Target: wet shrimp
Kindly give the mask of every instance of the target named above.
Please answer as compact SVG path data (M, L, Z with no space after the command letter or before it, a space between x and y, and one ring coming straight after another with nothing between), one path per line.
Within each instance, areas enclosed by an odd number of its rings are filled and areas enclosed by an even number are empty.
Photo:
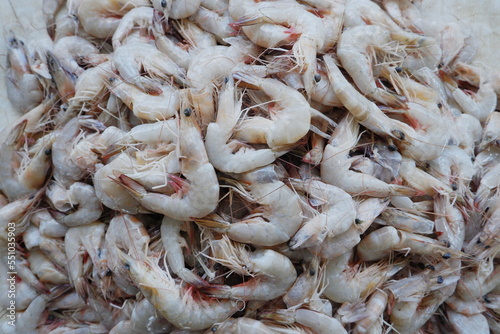
M217 117L216 122L210 123L207 128L205 139L205 144L209 160L216 169L224 172L235 173L243 173L272 163L276 158L285 153L285 151L277 151L270 149L260 149L256 150L242 142L231 138L236 127L242 111L242 100L237 100L233 78L228 78L219 92L219 99Z
M74 36L67 36L60 39L55 43L53 51L63 68L69 72L72 73L78 77L84 72L83 66L89 65L94 66L107 61L108 56L100 53L97 47L82 37Z
M137 7L132 9L123 16L120 21L116 29L113 34L112 41L112 45L114 50L118 49L119 47L128 42L127 38L133 29L146 30L147 28L148 32L155 29L161 30L159 27L155 26L154 9L150 7Z
M423 34L423 30L418 26L422 19L419 9L415 5L414 3L409 0L382 0L383 7L390 16L400 27L404 29L408 29L413 32L419 34Z
M214 324L223 321L228 318L237 311L239 307L238 302L230 300L224 300L204 297L196 291L188 287L180 285L171 277L169 273L164 271L150 258L145 258L141 260L136 260L129 256L123 253L119 253L120 258L124 267L129 272L129 276L138 287L144 295L162 316L178 328L194 330L198 330L208 328Z
M492 112L489 116L485 123L481 141L479 145L479 150L481 151L485 150L488 146L492 145L500 147L500 112Z
M176 19L183 19L193 15L197 11L201 4L201 0L184 0L186 1L178 0L150 0L154 8L165 15L165 19L169 18Z
M312 330L313 332L318 334L339 333L348 334L347 330L342 325L340 321L334 318L321 313L306 309L289 309L283 310L279 310L275 312L266 312L261 315L262 318L269 319L284 324L289 324L298 323Z
M248 251L243 244L236 244L232 242L227 237L220 240L211 242L212 251L214 260L230 268L232 271L241 275L247 275L253 277L242 283L231 286L224 285L220 286L216 285L212 285L200 289L206 294L220 298L227 298L248 301L268 301L283 295L293 284L297 277L296 271L290 259L283 255L270 249L258 249L252 252Z
M234 181L236 187L240 187L242 194L253 202L260 204L260 208L244 218L229 223L216 214L200 219L194 220L200 225L213 228L226 234L232 240L258 245L269 246L276 245L288 241L296 232L299 228L302 222L300 201L295 192L279 180L273 164L247 172L241 175L241 182L248 185L249 193L245 190L241 189L241 185Z
M192 19L200 25L204 30L209 32L213 34L219 42L223 42L224 38L230 37L234 34L234 30L231 28L230 24L233 20L232 19L227 11L220 13L207 9L202 6L200 6L196 12L192 15Z

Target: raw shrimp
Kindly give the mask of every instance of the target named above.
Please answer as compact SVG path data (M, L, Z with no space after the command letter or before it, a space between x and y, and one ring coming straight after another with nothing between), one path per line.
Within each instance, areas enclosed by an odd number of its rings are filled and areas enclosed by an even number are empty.
M353 254L352 249L342 255L331 260L327 264L325 270L325 277L328 283L323 293L326 297L335 302L339 303L350 302L352 303L364 298L384 283L387 279L395 274L404 267L404 263L395 264L381 263L373 264L366 268L360 268L361 264L351 265Z
M246 317L240 317L238 318L231 318L227 319L223 322L216 324L210 328L209 332L212 333L236 334L243 333L249 333L270 334L277 333L262 322L258 320L253 319Z
M449 322L454 331L458 334L477 333L490 333L490 328L487 320L485 316L481 314L469 315L465 315L451 310L447 310L446 315Z
M229 15L228 10L220 13L207 9L202 6L190 17L199 24L201 28L213 34L219 42L223 42L225 38L230 37L234 35L234 31L229 24L233 21Z
M366 316L356 322L356 325L354 329L354 334L365 333L370 332L370 329L376 324L377 320L381 318L387 305L388 298L387 294L382 290L376 290L370 297L366 305L366 310L365 312Z
M258 116L252 117L242 121L239 125L235 133L236 138L252 143L267 143L269 147L273 148L294 143L306 135L309 130L311 118L311 114L309 104L303 96L297 91L274 79L264 79L245 73L237 72L232 75L236 80L240 80L244 83L260 89L274 101L274 106L270 108L271 120Z
M323 269L319 264L319 260L317 257L313 257L313 258L309 263L305 269L304 267L304 272L298 276L294 283L286 293L282 297L284 303L290 308L301 305L308 302L312 297L318 288L318 286L321 282L322 277Z
M193 15L197 11L201 4L201 0L151 0L153 6L157 10L165 15L165 20L169 18L174 19L183 19Z
M161 237L164 249L166 250L166 256L169 267L169 269L186 283L199 287L208 285L208 283L196 274L185 267L184 258L182 247L188 247L186 240L181 236L180 232L183 222L171 218L167 216L164 216L161 227Z
M45 284L56 285L69 283L68 277L65 272L58 269L39 249L34 249L29 251L27 259L29 262L30 268L34 274L38 277L41 282Z
M279 322L279 323L288 324L298 323L306 327L311 329L314 333L318 334L341 333L347 334L347 331L338 320L334 318L321 313L306 309L292 309L291 308L284 310L279 310L275 312L267 312L262 314L261 317Z
M441 30L440 35L441 40L440 45L443 50L442 57L442 65L445 67L449 67L453 68L456 62L470 62L476 54L478 47L478 38L473 34L471 29L464 24L464 22L452 22L448 24Z
M141 30L147 29L150 34L150 30L159 29L155 26L154 13L154 9L150 7L138 7L132 9L123 16L118 25L114 33L113 32L112 43L114 51L124 44L127 44L127 38L134 28Z
M379 26L373 25L364 25L351 28L344 31L341 36L337 48L337 54L342 65L352 78L356 85L362 93L383 104L398 107L405 107L404 99L383 89L378 87L373 72L373 60L371 54L378 50L389 52L395 47L390 45L391 39L389 31ZM335 80L331 82L335 86Z
M97 0L83 0L78 7L78 11L77 16L85 31L94 36L105 39L112 36L119 24L122 17L130 10L137 7L146 7L151 6L150 0L107 0L103 1Z
M11 32L8 42L6 80L7 96L13 107L17 110L23 113L37 106L42 102L44 93L42 85L37 76L32 72L23 42L15 37Z
M190 220L190 217L201 218L214 211L217 206L219 198L219 185L214 168L209 162L195 114L188 106L180 115L180 133L178 153L181 163L181 170L186 180L176 177L170 176L171 180L179 187L177 193L171 196L147 191L142 185L123 174L116 176L116 181L120 184L140 203L146 208L154 212L160 213L178 220Z
M84 38L76 36L66 36L68 37L63 37L57 41L54 45L53 53L55 54L61 65L65 70L79 77L85 70L81 67L88 65L95 66L106 61L108 57L107 55L100 54L98 48Z
M112 334L140 334L146 332L162 333L168 332L172 329L172 325L166 319L159 315L155 308L147 299L144 299L136 303L130 316L130 320L123 321L115 326L109 333Z
M290 259L283 255L270 249L258 249L252 252L248 251L243 244L235 244L226 237L218 241L212 241L211 244L214 260L228 267L237 274L250 276L253 277L243 283L231 286L224 285L220 286L214 285L200 289L205 293L220 298L227 298L248 301L252 300L259 301L268 301L283 295L292 285L297 277L296 271Z
M270 149L262 149L256 150L235 139L230 140L232 136L242 111L242 101L236 98L234 82L232 78L228 78L219 92L219 99L217 117L217 122L208 124L205 140L206 151L210 162L217 170L230 173L242 173L270 164L278 157L287 151L277 151Z
M445 183L432 176L419 168L416 167L415 161L411 159L403 158L403 162L400 169L400 175L404 181L408 184L413 188L423 192L428 195L433 196L437 194L447 194L456 197L456 195L453 189Z
M413 132L409 126L403 123L388 117L374 103L370 101L357 91L346 79L335 64L331 56L324 55L324 60L328 70L328 76L338 97L349 111L356 119L359 123L363 125L368 129L379 135L391 137L406 142L411 141L409 134Z
M112 59L113 65L125 81L135 86L145 93L153 95L160 95L162 92L159 81L169 81L171 77L180 84L185 85L185 74L183 69L181 68L165 54L160 51L153 45L135 42L122 45L114 51ZM141 71L147 73L149 77L141 75ZM148 57L144 57L143 54L148 54Z
M500 147L500 112L492 112L486 121L483 132L482 139L479 145L479 150L481 151L485 150L488 146L493 145Z
M214 324L225 320L238 310L238 302L230 300L220 300L213 298L208 298L204 297L196 291L189 287L178 285L167 272L163 271L151 258L146 258L142 260L136 260L120 251L119 255L124 266L129 272L129 276L157 311L176 327L184 329L196 330L208 328Z
M321 163L321 179L325 182L338 187L351 194L365 194L376 197L384 197L394 195L413 195L417 192L410 188L386 183L370 175L355 172L350 169L352 161L349 157L349 152L356 144L358 140L359 125L349 113L339 124L332 135L330 140L323 154L323 159Z
M55 55L50 51L47 54L47 58L48 68L51 76L61 100L64 104L68 104L69 100L75 95L75 88L76 76L64 69L59 61Z
M17 319L14 333L36 333L39 331L37 329L41 319L42 321L44 316L47 302L47 296L42 294L36 297L30 304L26 310L19 315L16 315Z
M233 240L258 245L269 246L276 245L288 241L296 232L299 228L302 222L300 200L294 191L279 180L273 165L269 165L246 173L241 175L241 182L248 185L249 193L248 195L244 189L240 191L253 201L260 204L260 208L246 217L240 220L235 220L231 223L224 221L217 215L212 215L203 219L195 219L198 224L216 229L227 234L228 237ZM236 187L241 186L236 182Z
M54 136L50 133L39 138L33 146L29 147L25 143L26 151L20 148L23 142L29 140L29 135L25 130L28 123L27 118L20 122L15 124L8 136L0 146L1 155L0 156L0 188L7 198L12 201L35 191L41 188L45 182L48 170L50 167L50 160L52 152L51 148L54 141Z
M96 196L95 191L93 186L80 182L74 182L67 190L63 188L59 188L59 194L62 197L56 207L59 211L66 212L73 209L75 210L69 213L59 220L59 222L69 227L83 225L91 223L99 219L103 211L102 204ZM56 204L51 196L58 186L56 184L52 184L48 189L46 195L52 200L53 204Z
M434 221L430 220L418 215L403 211L391 208L387 208L380 216L380 219L375 220L378 224L389 225L404 231L421 234L432 234L434 231Z
M275 24L265 23L256 24L254 25L240 27L249 40L258 45L265 48L275 48L283 45L290 44L296 41L296 37L293 34L288 27L283 26Z
M309 179L294 185L295 187L304 191L309 194L308 202L315 207L321 206L321 213L319 213L309 220L305 221L303 225L291 239L289 245L291 249L303 248L320 245L326 237L334 237L347 231L354 222L356 215L356 211L353 199L350 195L343 190L334 186L324 183L318 180Z
M413 2L409 0L382 0L383 7L390 16L400 27L404 29L408 29L413 32L419 34L423 33L422 29L420 29L418 25L422 19L419 9L415 6Z

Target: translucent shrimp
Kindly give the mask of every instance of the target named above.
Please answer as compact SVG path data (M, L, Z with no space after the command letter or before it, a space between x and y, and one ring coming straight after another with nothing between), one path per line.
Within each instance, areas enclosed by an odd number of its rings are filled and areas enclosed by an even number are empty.
M295 249L320 245L327 236L331 238L346 232L354 222L356 215L356 211L354 202L351 196L343 190L334 186L324 183L318 180L309 179L295 185L297 188L306 191L309 195L309 202L316 207L321 205L321 213L315 215L312 219L305 221L303 225L291 239L289 245L291 249Z
M417 192L412 189L398 185L386 183L370 175L360 173L350 170L352 162L349 158L349 151L356 145L358 138L359 125L350 114L339 123L323 153L323 159L321 163L321 179L325 182L338 187L351 194L365 194L376 197L384 197L394 195L413 195Z
M278 245L289 240L296 232L299 228L302 222L300 201L295 192L279 180L273 165L269 165L246 173L241 176L241 181L248 185L249 193L245 196L260 204L260 208L246 217L240 220L236 220L231 223L224 221L217 215L212 215L203 219L195 219L198 224L216 229L227 234L229 238L236 241L266 246ZM241 187L237 182L236 187ZM244 194L247 192L242 190Z
M308 264L303 273L298 276L294 283L286 293L282 297L284 303L290 308L301 305L308 302L316 291L318 286L321 282L322 277L323 269L319 264L319 259L315 256Z
M217 117L217 122L208 124L205 140L205 145L210 163L218 170L230 173L243 173L272 163L276 158L285 153L285 151L275 151L271 149L261 149L257 150L241 142L234 139L230 140L237 125L242 109L242 101L236 99L234 82L232 78L228 78L219 92L219 99Z
M341 36L337 48L337 54L343 67L350 75L361 92L381 103L397 107L404 107L404 100L396 95L378 87L374 77L372 65L373 62L371 54L375 51L380 49L389 53L395 47L390 45L391 39L389 31L379 26L373 25L364 25L351 28L344 31Z
M47 191L47 197L50 198L58 210L63 212L67 212L73 209L74 211L70 212L58 221L68 227L83 225L91 223L99 219L103 210L102 205L98 198L96 197L94 187L90 185L80 182L74 182L67 190L55 184L52 184ZM52 195L58 190L58 194L61 198L56 205L55 199Z
M328 76L337 95L344 105L360 124L364 125L368 129L379 135L391 137L403 141L411 141L411 137L407 134L413 133L411 129L408 125L388 117L374 103L370 101L357 91L346 79L342 74L330 56L325 55L324 60L328 70Z
M67 36L59 39L54 45L53 51L63 68L69 72L74 74L78 77L84 72L84 68L81 67L87 65L95 66L107 60L108 56L100 53L97 47L84 38L77 36Z
M123 16L120 21L116 29L113 34L112 41L112 45L114 50L118 49L119 47L123 45L127 38L134 28L151 30L157 28L154 25L154 9L150 7L137 7L132 9Z
M190 108L185 108L180 117L180 133L178 155L180 159L181 170L186 180L170 177L178 186L179 191L171 196L147 191L142 185L123 174L116 176L116 182L124 186L127 191L140 203L146 208L154 212L160 213L178 220L190 220L190 217L201 218L214 211L217 206L219 198L219 185L214 168L209 162L199 128L196 122L196 117Z
M179 19L183 19L193 15L199 8L202 0L188 0L184 1L180 0L151 0L152 3L155 9L164 14L166 18Z
M56 266L38 249L34 249L29 252L27 258L30 264L30 268L34 274L38 277L41 282L45 284L56 285L69 283L69 280L67 274L56 268Z
M424 32L418 26L422 19L419 9L412 2L408 0L383 0L383 6L386 11L390 16L400 27L404 29L408 29L413 32L418 34L422 34Z
M32 109L42 102L43 98L43 87L37 76L32 72L23 42L15 37L11 32L8 42L6 79L7 96L13 107L17 110L23 113Z
M38 326L39 322L43 319L45 309L48 299L46 295L39 295L32 301L26 310L19 315L19 319L17 319L14 333L34 333L38 332Z
M357 321L353 332L356 334L363 333L369 333L371 328L376 325L377 320L381 318L387 305L388 299L387 293L382 290L376 290L370 297L366 304L366 309L365 314L366 316L361 319Z
M158 95L162 93L159 80L168 82L171 76L177 82L181 84L185 84L185 75L184 70L180 67L165 54L160 51L153 45L135 42L126 44L121 46L114 51L112 59L113 64L123 79L127 82L134 85L142 91L149 94ZM149 77L141 75L141 71L147 73ZM142 57L146 53L149 57Z
M4 142L0 146L1 153L0 158L0 188L9 200L14 200L33 192L41 188L45 182L48 170L50 168L51 148L54 141L54 136L50 133L41 137L30 148L26 142L25 149L21 148L24 142L30 139L25 130L29 120L25 119L13 126Z
M500 147L500 112L492 112L487 119L485 124L481 141L479 145L479 150L481 151L485 150L488 146L493 145Z
M261 2L257 4L252 1L238 1L236 5L244 9L244 16L236 19L230 26L237 28L258 23L264 23L279 24L292 27L293 31L300 36L294 44L292 50L298 66L303 73L303 79L306 92L309 93L314 85L314 77L316 73L316 55L318 51L322 49L325 41L326 31L325 26L321 19L308 11L299 4L287 2ZM231 1L229 10L232 11L233 2Z
M306 309L287 309L285 310L279 310L275 312L270 312L262 314L261 317L273 320L283 324L289 324L298 323L310 329L315 333L319 334L338 333L348 334L347 330L342 325L339 320L321 313Z
M473 332L478 333L490 333L490 327L487 320L485 316L481 314L469 315L465 315L451 310L447 310L446 314L450 324L454 331L458 334L464 334Z
M297 91L274 79L262 79L252 75L239 72L235 72L232 77L247 84L260 89L275 101L275 106L270 109L271 120L257 116L241 121L235 134L236 138L252 143L267 143L269 147L273 148L294 143L306 135L309 130L310 125L311 115L309 104L303 96Z
M404 158L400 170L400 175L406 183L410 185L413 188L423 192L431 196L435 196L437 194L447 194L453 197L456 197L454 190L449 186L445 183L427 173L419 168L416 167L415 161L410 159Z
M202 6L200 6L196 12L192 15L192 19L199 24L202 28L211 33L215 35L216 39L222 43L224 38L231 37L234 33L234 31L229 24L233 21L232 20L227 11L220 13L207 9Z
M130 320L123 321L117 324L109 333L112 334L139 334L150 331L155 333L164 332L168 332L172 329L173 325L169 323L166 319L159 315L155 308L147 299L144 299L136 303L130 316Z
M150 0L138 0L120 1L108 0L104 1L96 0L83 0L78 7L77 16L86 32L96 37L105 39L112 36L119 24L122 17L130 10L137 7L146 7L151 6Z
M230 300L222 300L204 297L189 287L178 285L167 272L163 271L155 262L149 258L142 260L136 260L129 256L123 253L119 253L121 259L124 266L129 272L129 276L157 311L176 327L184 329L197 330L208 328L215 324L223 321L228 318L238 310L238 302Z
M227 298L248 301L252 300L259 301L268 301L283 295L292 285L297 277L296 271L290 259L283 255L270 249L258 249L252 252L248 251L243 244L235 244L226 237L218 241L212 241L211 246L214 260L228 267L236 273L243 275L253 276L243 283L231 286L224 285L220 286L214 285L200 289L205 293L220 298Z
M262 334L270 334L277 333L267 326L262 322L258 320L253 319L246 317L240 317L238 318L231 318L227 319L223 322L216 324L210 328L209 332L212 333L239 334L237 333L248 333L252 332Z
M404 267L404 264L395 264L381 263L373 264L366 268L360 268L361 264L353 265L350 264L353 256L353 249L342 255L329 261L326 266L325 276L328 282L323 293L326 297L335 302L340 303L348 302L353 303L368 296L372 292L379 287L388 279Z
M58 93L63 103L68 104L69 100L75 95L75 86L76 76L63 68L60 62L56 56L51 51L47 51L47 62L49 71Z

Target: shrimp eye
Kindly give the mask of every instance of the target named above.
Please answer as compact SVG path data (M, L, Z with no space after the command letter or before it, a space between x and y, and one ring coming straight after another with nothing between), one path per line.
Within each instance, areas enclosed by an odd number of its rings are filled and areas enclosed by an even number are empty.
M316 272L315 268L310 268L309 270L309 274L310 276L314 276Z
M428 169L431 167L430 163L426 162L425 164L425 168Z
M434 271L435 269L436 268L432 265L427 265L426 268L431 270Z
M458 187L456 183L453 183L451 186L452 190L455 191L459 188Z
M184 115L188 117L191 116L192 110L191 108L186 108L184 111Z
M401 73L403 69L401 68L403 67L398 66L396 67L395 68L395 69L397 73Z
M475 242L478 244L481 244L482 243L480 238L477 238L479 239Z
M109 269L108 269L105 274L105 276L109 276L108 277L112 275L112 271Z
M437 277L437 282L438 284L442 284L444 281L443 277L440 275Z
M451 258L451 254L450 253L446 253L443 255L442 256L443 259L447 259Z
M218 325L213 325L210 329L211 332L215 333L218 329Z
M388 147L389 151L393 151L391 152L397 151L397 146L393 144L392 144L388 145Z
M358 225L364 222L362 221L364 220L362 220L358 218L355 219L355 224L359 224Z
M441 105L443 104L439 103L437 104L438 108L441 108L443 106Z
M160 7L166 8L167 4L166 0L161 0L160 5L162 6Z
M31 195L29 198L29 200L30 200L34 199L35 195Z
M226 85L229 81L229 78L227 77L224 78L224 82Z
M126 270L130 270L130 265L127 263L125 263L124 266Z
M484 248L486 249L488 249L492 246L488 245L485 245Z
M116 79L113 77L111 77L107 80L111 83L114 83Z
M52 151L51 148L49 148L45 150L44 153L47 157L48 156L51 154Z
M321 75L319 74L315 74L314 77L315 82L317 83L321 81Z
M483 299L486 303L491 303L491 301L486 294L485 296L484 294Z
M416 264L418 265L417 266L421 269L422 269L422 270L426 268L425 264L421 262L420 262Z

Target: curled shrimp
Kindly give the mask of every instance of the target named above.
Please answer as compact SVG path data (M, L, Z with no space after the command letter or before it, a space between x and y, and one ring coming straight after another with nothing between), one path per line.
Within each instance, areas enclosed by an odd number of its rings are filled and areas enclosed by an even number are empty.
M219 42L223 42L224 38L231 37L234 33L233 29L231 28L230 24L232 20L227 10L221 13L221 14L203 7L204 6L200 6L197 11L193 14L192 19L196 22L205 30L213 34Z
M230 140L237 125L238 120L242 110L241 108L242 102L236 100L235 88L233 79L229 78L219 92L219 99L217 117L216 122L208 124L205 140L205 144L210 163L218 170L231 173L243 173L272 163L276 158L285 153L284 151L275 151L271 149L262 149L256 150L235 139Z
M172 218L180 220L188 220L192 217L202 218L216 209L219 198L219 185L214 168L209 162L198 125L192 110L188 107L181 113L179 129L180 133L178 155L180 159L181 171L186 180L171 176L172 181L177 185L178 191L171 196L147 191L142 185L124 174L117 175L116 182L123 186L138 202L151 211L163 214Z
M226 233L229 238L236 241L259 245L270 246L279 244L288 241L297 231L302 221L300 204L299 199L295 192L279 180L273 165L269 165L243 174L240 179L248 185L250 192L247 196L256 202L260 204L260 208L255 212L240 220L236 220L231 223L224 221L216 214L200 219L196 219L195 222L203 226L214 228L222 232ZM240 185L235 183L237 187Z
M193 330L198 330L208 328L216 323L221 322L228 318L239 309L236 301L211 298L204 297L197 292L188 287L180 285L171 277L169 273L162 270L151 258L147 258L140 260L136 260L122 252L118 252L124 268L129 272L129 276L138 287L144 295L162 316L178 328Z
M492 112L486 121L483 132L481 141L479 145L479 150L481 151L485 150L488 146L492 145L500 147L500 112Z
M137 7L132 9L123 16L113 34L112 41L112 45L114 50L118 49L121 46L126 43L127 38L134 28L142 29L146 29L150 30L158 27L154 27L155 20L154 19L154 9L150 7Z
M88 65L95 66L107 60L107 56L100 54L98 48L84 38L77 36L68 36L60 38L54 45L53 53L58 56L57 57L62 67L69 72L79 76L84 72L83 66Z
M319 312L316 312L312 310L304 309L296 309L291 308L284 310L279 310L275 312L266 312L261 315L261 318L273 320L279 323L288 324L298 323L311 329L313 332L318 334L339 333L348 334L347 330L342 325L340 321L334 318Z

